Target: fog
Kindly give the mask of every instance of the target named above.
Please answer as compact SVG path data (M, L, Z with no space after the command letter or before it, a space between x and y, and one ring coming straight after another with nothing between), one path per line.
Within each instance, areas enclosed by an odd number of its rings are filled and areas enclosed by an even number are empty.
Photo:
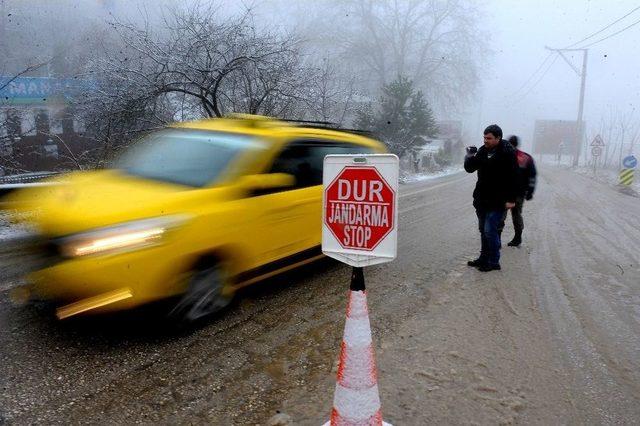
M640 181L637 170L640 147L640 0L0 0L0 426L30 424L381 425L546 425L640 425Z
M506 131L524 135L525 145L530 144L534 119L553 119L576 120L581 78L559 57L540 81L541 76L547 68L550 60L529 84L522 86L550 53L544 47L563 48L599 30L639 5L633 1L554 1L550 0L517 2L495 1L486 3L487 19L483 21L483 28L491 27L491 44L494 51L488 67L483 70L483 88L479 98L474 126L476 135L484 123L492 121L500 123ZM588 133L598 126L601 118L609 116L611 111L630 112L635 111L640 92L640 24L589 48L584 114ZM622 29L640 19L639 10L618 24L575 47L581 47ZM566 55L579 70L582 63L582 52Z
M525 149L533 150L535 120L577 120L580 77L560 55L544 48L589 47L584 108L583 145L601 132L607 146L623 142L627 144L617 152L632 152L638 131L635 105L640 86L638 50L640 45L640 12L633 1L555 1L551 0L512 2L497 0L478 1L446 0L384 2L337 0L293 4L279 0L258 1L251 3L193 1L189 2L104 0L100 1L0 1L0 26L0 73L6 82L14 76L31 77L80 78L110 84L109 92L125 90L123 84L129 84L127 95L141 103L140 93L130 93L132 87L164 93L153 100L145 99L144 108L164 102L164 114L154 113L156 124L238 111L335 122L346 127L370 123L370 131L389 112L380 110L385 87L399 78L407 78L410 93L421 92L428 111L438 123L460 121L459 139L466 144L479 144L483 128L492 122L502 126L505 133L521 135ZM177 14L187 11L216 26L237 18L238 25L248 24L257 37L283 38L290 48L289 65L267 72L271 75L287 71L296 75L279 74L273 86L290 88L284 96L297 101L285 104L272 98L272 89L267 90L266 102L257 105L238 92L237 80L226 83L220 106L213 111L191 99L177 107L174 88L142 87L140 81L119 71L118 64L132 59L131 48L137 33L168 42L171 36L168 22ZM76 112L103 103L106 99L83 96L69 103ZM137 56L135 66L152 73L146 60L158 60L145 51ZM582 52L565 52L566 59L580 72ZM435 127L428 123L414 137L436 137ZM625 15L630 15L585 41L582 40ZM116 119L140 123L143 117L130 117ZM394 133L381 136L383 140L399 137ZM408 106L411 95L403 101ZM584 155L583 164L591 159Z

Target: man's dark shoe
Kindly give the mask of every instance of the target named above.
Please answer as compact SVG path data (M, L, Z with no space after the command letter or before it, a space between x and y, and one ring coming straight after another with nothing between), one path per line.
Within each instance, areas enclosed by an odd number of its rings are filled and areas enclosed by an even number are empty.
M484 262L479 258L477 259L468 261L467 264L468 266L475 267L480 267Z
M495 270L501 270L501 268L499 264L492 265L488 264L483 264L478 267L479 272L480 271L483 272L487 272Z
M521 238L517 237L514 237L508 244L508 246L515 247L519 247L522 242Z

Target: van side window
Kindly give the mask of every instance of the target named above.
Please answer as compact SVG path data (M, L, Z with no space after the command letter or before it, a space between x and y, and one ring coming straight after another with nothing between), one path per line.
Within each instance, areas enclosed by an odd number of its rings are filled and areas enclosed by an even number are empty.
M285 173L293 175L296 180L295 188L301 188L318 185L322 185L322 169L325 156L331 154L359 154L374 153L373 149L363 146L340 142L308 141L296 141L287 146L279 155L275 160L269 172L272 173Z

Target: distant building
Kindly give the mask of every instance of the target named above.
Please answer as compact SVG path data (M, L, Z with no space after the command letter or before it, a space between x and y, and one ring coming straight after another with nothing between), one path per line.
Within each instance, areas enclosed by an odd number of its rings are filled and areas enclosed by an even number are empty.
M462 127L462 122L457 120L440 120L435 122L438 128L438 133L435 138L421 137L419 142L401 158L401 163L404 169L414 172L436 171L457 161L463 152L463 145L462 141L463 135Z
M423 144L415 148L414 151L420 154L436 154L442 150L444 150L446 141L443 139L425 139Z
M421 141L405 153L400 160L402 169L416 173L435 170L441 166L437 161L436 158L450 149L451 142L440 139L428 138L420 138Z
M550 154L557 155L558 153L565 154L573 154L576 150L576 121L570 120L536 120L534 129L533 154ZM584 121L583 128L585 128Z
M462 139L462 130L463 128L462 121L456 120L440 120L436 122L438 129L438 138L446 140L458 141Z
M5 157L17 168L34 171L49 170L66 166L63 157L69 157L68 150L80 151L90 142L84 135L84 124L74 119L69 104L69 97L90 83L73 79L61 79L46 77L19 77L12 80L10 77L0 77L0 158Z

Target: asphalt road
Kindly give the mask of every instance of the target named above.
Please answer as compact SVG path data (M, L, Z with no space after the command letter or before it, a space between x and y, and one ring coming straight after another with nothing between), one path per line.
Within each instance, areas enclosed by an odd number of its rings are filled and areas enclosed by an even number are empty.
M448 424L640 424L640 199L570 171L542 168L536 199L525 205L525 242L521 248L504 248L501 272L481 273L466 266L466 260L475 257L479 242L470 198L475 177L463 174L402 186L400 203L399 258L394 262L365 270L385 421L398 425ZM350 271L348 267L326 260L249 288L230 311L187 334L169 334L149 311L85 320L55 322L46 306L15 307L8 301L8 289L15 284L1 277L8 265L0 270L0 422L12 424L130 424L135 423L249 425L265 424L278 412L287 413L293 424L319 425L330 415ZM512 227L506 227L505 240L511 237Z

